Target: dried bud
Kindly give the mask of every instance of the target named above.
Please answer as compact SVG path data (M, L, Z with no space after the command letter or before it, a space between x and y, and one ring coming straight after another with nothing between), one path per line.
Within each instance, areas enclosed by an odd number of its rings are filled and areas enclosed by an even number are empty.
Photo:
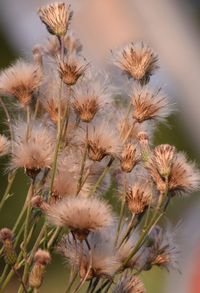
M123 171L128 173L131 172L135 165L139 162L140 158L140 156L137 150L136 146L133 146L135 145L128 143L130 144L125 145L122 152L120 159L121 163L121 168Z
M34 257L34 263L31 271L29 277L29 285L34 288L38 288L41 286L43 279L45 271L47 264L51 261L51 257L48 251L43 250L39 249L36 253Z
M126 193L126 200L128 207L128 208L132 213L137 215L142 213L145 209L150 203L152 198L152 189L150 183L146 183L141 180L142 181L136 181L136 183L134 185L130 186Z
M13 266L15 263L17 259L17 258L13 245L12 241L13 239L13 235L11 230L7 228L4 228L0 230L0 241L3 243L4 259L6 263L7 264Z
M65 62L60 62L59 65L59 70L60 76L63 81L66 85L71 86L75 85L77 81L84 73L86 69L87 65L84 64L80 64L77 60L68 60Z
M65 35L67 32L69 24L73 14L70 10L70 5L67 6L65 3L59 3L55 2L55 3L39 8L38 13L39 16L41 20L46 26L47 30L52 34L60 37Z

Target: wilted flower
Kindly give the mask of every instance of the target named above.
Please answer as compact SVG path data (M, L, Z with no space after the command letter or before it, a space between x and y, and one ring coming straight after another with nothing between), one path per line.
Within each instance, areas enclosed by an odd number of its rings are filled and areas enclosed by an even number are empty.
M119 267L119 262L117 258L114 254L111 244L112 243L108 241L107 237L105 238L104 232L96 232L89 235L88 238L88 243L90 248L84 243L82 243L83 247L83 253L81 252L81 248L79 243L75 243L70 236L65 236L59 245L58 250L67 258L71 265L79 270L80 276L83 279L86 275L87 271L88 272L86 280L89 280L95 277L108 278L112 277Z
M86 69L87 66L88 65L81 62L77 59L73 58L68 58L64 61L60 61L58 70L59 70L60 77L66 85L71 86L75 85L78 80L84 73Z
M55 138L53 132L51 131L41 123L37 122L30 126L30 131L27 137L27 125L22 121L18 121L14 127L14 135L15 133L13 148L12 156L10 164L10 169L24 168L26 172L29 176L34 178L40 171L42 169L51 167L53 157Z
M108 123L104 122L100 124L100 125L89 128L88 139L88 155L91 160L96 161L101 161L104 157L108 155L115 156L119 154L120 148L120 141L117 135L111 127L109 127Z
M38 288L41 286L43 279L45 271L47 264L51 261L51 257L48 251L40 249L38 249L34 257L34 263L29 276L29 285L34 288Z
M169 225L166 229L159 227L161 226L156 226L151 232L149 236L151 244L149 248L149 255L147 261L147 268L149 264L150 265L155 265L166 268L168 270L171 268L177 269L178 267L178 262L179 250L177 245L174 241L175 229L173 232L172 230L170 226Z
M123 277L117 284L114 288L112 292L115 293L145 293L146 291L143 282L136 276L131 276L127 277Z
M65 3L61 3L55 2L55 3L42 7L38 9L38 14L41 20L46 26L48 31L52 34L61 37L59 36L64 36L67 32L69 24L73 14L70 9L70 5L66 5Z
M137 148L134 144L129 143L129 144L124 145L123 150L120 157L121 165L121 167L122 171L130 173L134 167L140 160L140 155Z
M133 108L134 106L133 114L133 118L139 123L141 123L147 120L163 121L166 118L170 115L171 110L169 106L169 103L166 96L161 92L161 89L154 91L151 90L146 87L138 87L134 92L132 98Z
M97 198L70 197L65 200L63 200L51 206L47 213L49 221L51 224L61 227L67 227L81 240L85 239L91 231L95 231L108 226L111 225L113 218L110 206L103 201Z
M108 98L109 94L107 87L106 81L105 80L101 82L100 80L100 76L95 76L96 80L93 78L82 80L80 84L75 87L74 90L73 96L72 105L75 111L83 122L90 122L94 117L99 110L107 103L109 102Z
M24 106L25 106L30 103L34 93L37 90L41 83L42 78L42 74L39 66L29 63L26 62L22 60L18 60L16 63L7 69L3 70L0 75L0 92L1 94L10 96L14 97Z
M135 45L132 43L132 44L127 46L123 49L119 51L114 59L114 63L124 71L128 76L133 78L136 80L140 81L141 84L145 84L149 81L150 77L158 67L157 63L158 59L158 58L150 48L142 43L139 43Z
M130 186L129 187L126 193L126 199L125 197L128 207L128 209L134 214L141 214L150 203L152 198L152 187L150 183L150 182L142 180L138 180Z
M10 141L5 137L7 136L1 135L0 136L0 156L6 155L9 151L10 145Z

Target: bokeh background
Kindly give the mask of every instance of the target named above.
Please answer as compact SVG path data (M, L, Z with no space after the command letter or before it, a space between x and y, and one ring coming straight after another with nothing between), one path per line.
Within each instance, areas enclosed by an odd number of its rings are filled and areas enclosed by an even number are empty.
M104 67L108 59L109 51L132 41L145 40L159 55L161 68L152 80L152 84L162 85L165 91L176 105L177 112L170 117L167 125L160 125L155 134L154 143L170 143L175 145L178 150L187 152L189 157L199 164L200 160L200 0L79 0L71 0L71 4L74 11L74 18L72 22L72 29L83 44L85 57ZM181 220L181 227L176 235L181 249L180 266L181 274L177 272L168 273L158 269L142 274L148 293L200 293L200 194L195 194L185 199L175 199L169 207L168 214L174 224ZM49 2L41 0L0 0L0 66L2 70L19 57L31 58L31 50L34 45L45 41L49 37L44 27L41 23L36 12L38 7ZM24 174L20 173L13 188L15 196L10 198L0 218L0 227L7 226L12 226L24 199L28 186ZM47 293L63 292L66 287L67 273L63 262L58 256L52 263L41 292ZM4 172L6 161L0 161L0 197L6 186L6 176ZM0 108L0 132L5 133L4 114ZM5 292L16 292L14 280ZM113 80L119 87L123 85L113 71L114 76ZM4 261L0 258L0 273Z

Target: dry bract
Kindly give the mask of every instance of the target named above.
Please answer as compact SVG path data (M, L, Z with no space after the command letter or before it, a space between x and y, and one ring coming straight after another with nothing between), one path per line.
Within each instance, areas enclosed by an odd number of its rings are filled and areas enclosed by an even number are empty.
M65 3L59 3L55 2L55 3L42 7L38 9L38 14L41 20L46 26L47 30L52 34L60 37L65 35L67 32L70 21L72 17L72 13L70 9L70 5L66 5Z
M18 60L16 63L7 69L3 70L0 75L0 93L3 95L11 96L16 98L22 105L23 106L25 106L30 103L32 98L34 94L37 90L41 83L42 79L42 73L39 67L36 65L29 63L26 62L22 60Z

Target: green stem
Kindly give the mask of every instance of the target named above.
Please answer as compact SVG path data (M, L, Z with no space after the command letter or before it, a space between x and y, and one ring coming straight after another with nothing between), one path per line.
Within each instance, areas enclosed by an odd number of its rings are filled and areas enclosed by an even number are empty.
M118 224L116 236L115 241L115 246L116 246L118 241L120 230L121 230L122 222L125 210L125 201L123 200L122 204L121 202L120 216Z
M66 293L70 292L71 289L78 275L78 272L75 272L73 277L67 288L65 292Z
M76 196L78 195L81 189L83 179L83 175L85 166L86 159L87 157L88 141L88 123L86 126L86 132L85 145L84 149L83 156L81 164L81 168L79 177L78 182Z
M12 187L16 174L16 172L12 172L14 173L10 173L8 176L8 184L5 191L0 203L0 212L3 207L5 203L8 198L9 193Z
M0 96L0 103L3 109L6 116L7 121L9 129L11 142L11 149L13 153L13 142L14 138L13 133L13 129L11 121L11 118L6 106L2 98Z

